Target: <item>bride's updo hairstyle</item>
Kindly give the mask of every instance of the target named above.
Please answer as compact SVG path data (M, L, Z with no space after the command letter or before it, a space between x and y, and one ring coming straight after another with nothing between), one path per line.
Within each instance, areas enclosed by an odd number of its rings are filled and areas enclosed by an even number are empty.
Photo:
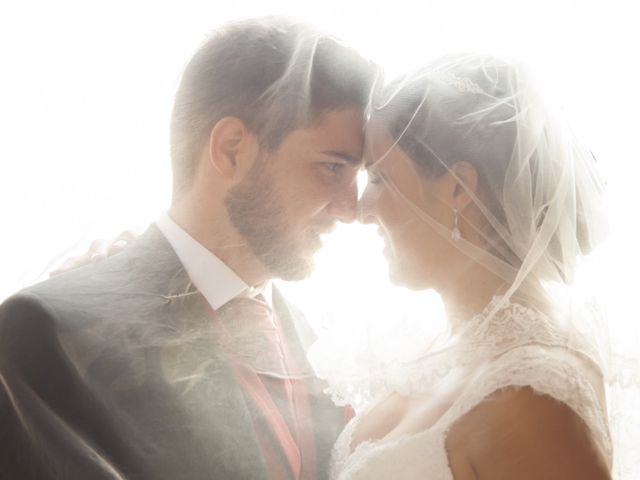
M554 115L548 108L526 70L520 65L491 56L463 54L443 57L427 67L393 81L376 94L372 105L371 118L379 119L398 146L413 160L419 173L431 178L445 175L456 162L467 162L477 170L478 186L472 197L487 223L474 226L483 240L479 246L462 239L455 241L458 247L518 288L523 282L558 281L563 284L571 282L577 255L589 253L603 236L605 223L602 214L602 183L595 171L594 157ZM450 231L436 225L443 235L450 235Z
M469 384L469 396L510 385L533 385L540 393L555 375L555 364L573 373L556 382L571 402L596 397L603 414L593 415L595 436L606 459L612 458L605 411L609 411L617 452L616 471L634 471L637 464L636 425L623 423L632 402L638 399L637 390L629 388L636 366L615 355L627 346L628 317L607 321L589 289L589 268L576 268L605 235L607 227L603 202L603 184L597 172L595 158L561 119L526 69L515 62L487 55L461 54L442 57L424 68L401 77L376 90L369 105L372 185L369 201L375 201L375 192L384 192L386 201L395 209L385 211L386 218L405 206L408 222L416 233L415 222L424 222L426 233L438 235L461 253L424 272L428 276L450 260L449 285L459 280L464 288L472 289L486 277L478 274L477 264L499 277L478 288L496 288L493 297L482 311L446 313L455 320L450 330L428 338L427 347L412 360L378 361L376 341L369 338L354 358L373 358L371 368L358 370L341 377L326 369L332 395L342 401L355 404L361 398L379 398L395 392L405 395L425 394L431 399L442 393L442 405L450 402L450 383L439 383L451 373ZM461 228L456 230L454 197L465 208L457 212ZM488 372L496 373L496 384L481 377ZM407 156L409 162L394 171L390 162L403 162ZM475 435L464 439L468 447L483 436ZM528 415L517 415L512 426L516 432L518 420ZM455 402L443 416L456 412ZM463 187L471 201L459 196ZM434 237L425 235L424 249ZM395 202L389 202L387 195L395 195ZM350 365L343 358L338 366Z

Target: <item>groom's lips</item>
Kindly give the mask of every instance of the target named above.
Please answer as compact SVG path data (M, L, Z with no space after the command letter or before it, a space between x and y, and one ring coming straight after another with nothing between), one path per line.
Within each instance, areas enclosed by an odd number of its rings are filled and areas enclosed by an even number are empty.
M324 226L319 226L315 228L310 229L313 234L317 236L329 234L334 232L336 228L336 223L334 223Z
M308 238L314 249L320 248L322 245L321 236L323 232L317 229L311 228L313 229L309 229L308 234Z
M316 250L322 247L322 241L321 236L327 234L332 233L336 227L335 223L327 226L312 227L308 229L308 237L313 249Z
M327 225L319 229L321 235L322 234L329 234L334 232L338 223L334 222L332 223Z

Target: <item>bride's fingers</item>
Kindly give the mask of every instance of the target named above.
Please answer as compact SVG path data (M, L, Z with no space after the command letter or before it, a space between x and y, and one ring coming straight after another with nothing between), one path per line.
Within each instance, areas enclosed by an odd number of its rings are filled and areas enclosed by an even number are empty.
M93 241L86 252L78 256L71 257L67 259L57 268L49 273L50 276L55 276L60 274L80 267L88 264L97 263L108 257L118 253L126 249L129 244L139 236L139 231L136 229L128 229L123 231L111 240L99 239Z
M92 241L87 252L80 255L67 258L54 270L49 273L50 277L58 275L92 263L97 263L108 256L108 243L101 239Z
M119 238L113 242L108 246L107 252L107 256L109 256L113 255L122 251L127 247L130 242L124 239Z
M117 235L116 240L118 241L122 240L128 243L129 243L134 240L140 235L140 231L136 228L131 228L133 229L128 229L121 232Z
M94 263L98 262L102 260L108 256L109 244L108 242L102 239L97 239L92 242L87 253L78 259L82 259L87 255L89 262Z
M108 256L118 253L125 249L129 245L140 235L138 229L132 228L133 229L128 229L121 232L113 239L108 246L107 253Z

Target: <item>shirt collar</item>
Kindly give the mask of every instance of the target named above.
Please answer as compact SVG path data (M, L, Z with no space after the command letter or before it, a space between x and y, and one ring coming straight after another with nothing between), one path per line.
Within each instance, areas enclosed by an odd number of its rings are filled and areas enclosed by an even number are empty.
M219 308L234 298L241 296L253 297L259 294L263 295L268 303L272 303L272 289L270 280L257 287L250 287L232 270L228 266L180 227L167 213L163 212L156 223L158 227L171 245L194 285L203 295L214 310Z

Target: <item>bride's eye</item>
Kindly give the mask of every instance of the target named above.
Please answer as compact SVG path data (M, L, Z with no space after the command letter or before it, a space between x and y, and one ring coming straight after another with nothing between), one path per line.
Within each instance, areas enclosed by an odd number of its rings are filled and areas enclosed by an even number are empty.
M376 172L370 171L367 172L368 179L368 183L376 185L381 183L382 182L382 178L380 174Z

